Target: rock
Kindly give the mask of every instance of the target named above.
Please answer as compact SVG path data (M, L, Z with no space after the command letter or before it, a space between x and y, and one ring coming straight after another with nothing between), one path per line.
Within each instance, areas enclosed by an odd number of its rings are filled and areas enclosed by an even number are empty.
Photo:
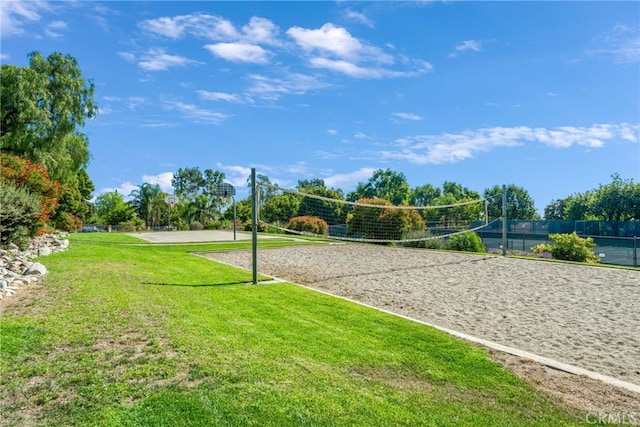
M23 275L27 276L30 275L42 275L46 274L47 270L45 266L37 262L33 264L33 265L23 272Z
M47 256L51 254L51 250L49 247L46 246L38 248L38 255L41 256Z
M49 255L53 253L67 250L69 245L68 233L58 233L33 238L27 250L21 251L17 245L13 244L9 244L6 248L0 249L0 298L11 296L19 289L31 283L37 282L47 271L45 265L31 261L39 256Z
M56 240L55 243L59 246L66 249L69 245L69 240L67 239L63 239L65 240Z

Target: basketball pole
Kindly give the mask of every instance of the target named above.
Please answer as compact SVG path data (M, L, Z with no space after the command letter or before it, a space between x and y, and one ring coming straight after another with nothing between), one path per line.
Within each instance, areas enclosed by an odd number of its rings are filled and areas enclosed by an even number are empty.
M257 228L258 224L257 211L256 179L256 172L255 168L251 168L251 193L252 215L252 264L253 284L257 284L258 282L257 254Z

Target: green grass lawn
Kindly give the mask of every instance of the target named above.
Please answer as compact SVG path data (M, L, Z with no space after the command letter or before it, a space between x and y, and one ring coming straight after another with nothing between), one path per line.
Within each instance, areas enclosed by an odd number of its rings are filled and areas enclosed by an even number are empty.
M42 290L24 303L10 305L2 315L0 399L2 403L1 425L112 426L331 426L452 425L487 426L576 425L587 424L582 414L567 410L490 361L483 351L428 327L290 284L247 285L252 273L194 256L188 252L248 247L249 242L167 246L131 245L133 238L119 234L73 235L70 250L38 260L49 268ZM274 247L285 242L261 242Z

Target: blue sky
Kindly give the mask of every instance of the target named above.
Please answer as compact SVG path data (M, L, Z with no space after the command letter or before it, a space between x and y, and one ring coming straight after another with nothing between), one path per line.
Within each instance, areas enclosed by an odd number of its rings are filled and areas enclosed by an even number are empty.
M527 189L541 212L550 201L608 183L613 172L640 182L640 2L285 2L100 2L78 1L50 2L2 1L1 63L27 66L27 53L36 50L46 56L56 50L76 57L85 78L94 80L100 114L86 125L92 159L88 171L98 194L116 189L125 194L144 182L158 183L169 193L172 173L182 166L223 171L242 197L247 196L246 181L252 167L283 187L294 187L300 179L323 178L328 186L351 192L359 182L367 182L374 170L388 168L405 174L411 187L455 181L479 192L490 186L513 183Z

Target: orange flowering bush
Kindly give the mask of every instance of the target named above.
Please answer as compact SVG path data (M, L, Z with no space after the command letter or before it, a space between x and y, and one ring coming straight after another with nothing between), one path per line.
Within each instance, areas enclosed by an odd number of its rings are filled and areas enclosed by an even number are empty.
M326 221L318 217L314 216L300 216L291 219L287 225L287 229L322 235L328 235L328 225Z
M32 194L36 194L40 196L41 204L41 211L38 217L37 229L39 234L43 234L46 230L46 227L50 217L57 207L59 198L62 192L61 184L50 179L47 170L40 165L20 157L2 153L0 156L0 178L4 183L15 185L16 188L21 188Z

